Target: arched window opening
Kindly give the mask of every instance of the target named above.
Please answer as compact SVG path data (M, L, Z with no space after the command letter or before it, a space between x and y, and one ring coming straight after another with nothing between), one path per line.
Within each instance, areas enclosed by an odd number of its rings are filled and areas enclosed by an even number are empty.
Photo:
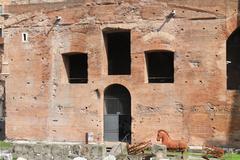
M150 83L173 83L174 81L174 53L169 51L147 51L146 53L145 51L145 56L147 69L148 81Z
M69 83L87 83L88 81L88 59L87 54L83 53L70 53L68 54L64 54L63 57L64 62L65 66L66 72L68 75L68 79Z
M227 89L232 90L236 90L240 89L240 28L237 28L229 37L227 40L227 57L226 55L227 61Z

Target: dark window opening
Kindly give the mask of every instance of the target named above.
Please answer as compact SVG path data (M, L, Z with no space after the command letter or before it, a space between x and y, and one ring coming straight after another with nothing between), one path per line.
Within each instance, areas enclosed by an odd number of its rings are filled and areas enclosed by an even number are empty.
M0 83L1 92L0 95L1 99L0 97L0 140L4 140L6 138L5 133L5 121L6 113L5 98L5 82L1 80Z
M0 30L0 37L3 37L3 31L1 27Z
M148 82L151 83L173 83L174 81L174 54L173 52L165 51L153 51L149 52L146 52L145 55L147 68L148 78Z
M0 43L0 55L3 54L4 50L4 45ZM1 55L0 57L1 59ZM1 68L0 70L1 72Z
M128 31L120 31L122 32L118 32L104 33L105 43L107 52L108 64L108 74L111 75L127 75L131 74L131 65L130 46L130 32Z
M237 28L230 36L227 41L227 78L227 89L232 90L236 90L240 89L240 51L239 53L240 49L240 28Z
M66 69L67 70L69 83L87 83L88 81L88 71L87 54L73 54L69 55L64 55L64 61Z

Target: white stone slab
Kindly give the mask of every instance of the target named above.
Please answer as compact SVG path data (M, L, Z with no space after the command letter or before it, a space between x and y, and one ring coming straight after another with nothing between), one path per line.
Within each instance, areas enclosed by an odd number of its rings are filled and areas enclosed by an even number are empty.
M82 157L77 157L72 160L88 160L86 158Z
M116 160L115 156L111 155L108 155L108 156L103 159L105 160Z

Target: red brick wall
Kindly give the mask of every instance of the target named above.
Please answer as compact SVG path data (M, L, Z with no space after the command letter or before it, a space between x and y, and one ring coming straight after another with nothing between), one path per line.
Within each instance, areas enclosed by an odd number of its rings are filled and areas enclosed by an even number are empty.
M94 132L95 139L102 141L103 133L103 93L105 88L114 83L122 84L128 89L131 95L132 113L132 142L137 142L149 139L155 140L157 129L166 129L174 139L186 139L191 144L199 145L203 143L210 143L238 145L240 128L237 127L239 112L234 109L238 104L238 92L226 90L226 39L236 27L237 3L230 3L226 0L202 1L159 1L145 2L134 0L124 2L104 1L91 1L45 4L7 6L7 10L13 15L5 23L6 27L5 50L9 63L8 67L10 75L6 80L6 105L7 109L6 132L7 138L18 139L64 141L85 141L85 132ZM131 29L131 76L113 76L107 75L107 58L103 38L102 29L109 28ZM170 50L175 52L174 63L174 84L147 84L147 77L144 52L149 50ZM88 84L68 84L62 54L67 52L81 52L88 53L88 66L89 80ZM23 44L21 37L21 32L29 32L29 42ZM174 8L176 12L176 17L166 21L166 17ZM56 26L51 30L56 16L61 16L60 26ZM100 90L100 97L96 96L95 89Z

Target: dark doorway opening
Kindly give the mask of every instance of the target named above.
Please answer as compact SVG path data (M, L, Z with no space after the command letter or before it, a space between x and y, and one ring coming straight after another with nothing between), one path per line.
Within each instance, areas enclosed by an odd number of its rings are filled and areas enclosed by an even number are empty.
M104 92L104 140L107 141L122 141L131 143L131 96L128 90L123 86L118 84L114 84L107 87Z
M5 111L6 113L5 100L5 81L2 81L1 79L0 84L0 140L4 140L6 138L5 135L6 137L5 132L5 119L6 115Z
M87 64L88 59L87 54L82 53L78 54L74 53L75 54L64 54L63 58L64 58L65 67L67 71L69 83L87 83L88 81L88 62Z
M165 51L147 51L149 52L145 52L146 64L147 65L148 81L150 83L173 83L174 81L174 54L173 52Z
M131 74L131 65L130 46L130 31L129 31L123 30L125 31L111 32L104 32L105 45L106 47L108 63L108 74L111 75L127 75Z
M236 90L240 89L240 27L238 27L229 37L227 41L227 89L232 90Z
M0 38L3 37L3 31L1 27L0 30Z

